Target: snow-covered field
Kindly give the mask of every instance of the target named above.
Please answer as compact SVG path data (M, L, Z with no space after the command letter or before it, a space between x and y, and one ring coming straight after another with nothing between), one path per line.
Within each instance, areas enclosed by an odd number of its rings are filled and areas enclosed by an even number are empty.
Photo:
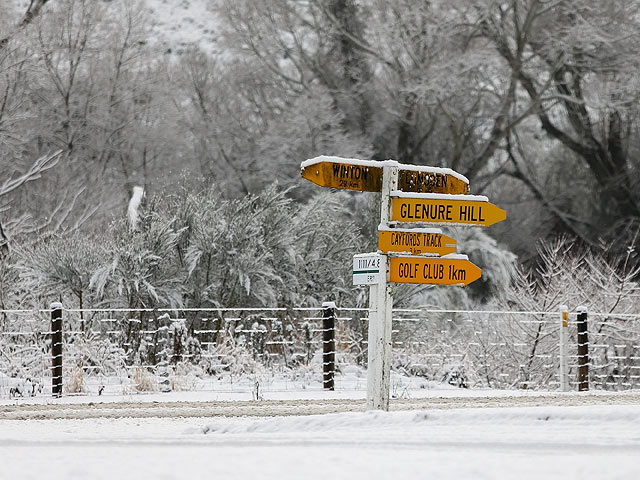
M79 405L77 396L31 403L17 401L0 406L0 479L198 479L203 478L352 479L356 478L461 479L640 479L640 392L569 394L432 389L422 398L392 400L392 412L365 412L362 398L343 398L334 392L299 393L297 399L267 400L262 402L206 401L205 392L144 395L132 401L100 404L108 412L119 410L113 417L51 419L56 411L72 411L71 416L80 416L99 405ZM308 411L301 406L313 402L335 406L339 412L322 415L296 415ZM39 410L45 419L13 420L12 414ZM160 417L140 418L155 410ZM198 407L204 416L191 416ZM264 411L278 416L262 417Z
M207 6L211 3L207 0L146 0L147 11L149 16L149 22L153 32L152 37L166 52L179 53L195 46L208 53L216 53L217 28L215 16Z
M640 406L613 406L435 410L431 411L342 413L325 415L258 418L133 418L113 419L0 421L0 477L4 479L210 479L214 478L341 479L366 478L459 479L637 479L640 475Z

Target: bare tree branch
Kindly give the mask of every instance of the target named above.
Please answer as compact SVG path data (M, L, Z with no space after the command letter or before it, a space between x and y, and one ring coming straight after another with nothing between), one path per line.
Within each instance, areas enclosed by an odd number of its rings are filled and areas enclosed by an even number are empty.
M2 184L0 184L0 197L6 195L27 183L41 177L41 174L54 167L58 162L63 151L60 150L50 155L46 155L41 157L34 162L28 170L21 175L15 178L9 178Z
M18 24L16 30L22 29L31 24L34 19L40 14L42 7L50 1L48 0L31 0L28 8L22 19ZM0 50L6 47L6 46L12 38L11 34L1 39L0 40Z

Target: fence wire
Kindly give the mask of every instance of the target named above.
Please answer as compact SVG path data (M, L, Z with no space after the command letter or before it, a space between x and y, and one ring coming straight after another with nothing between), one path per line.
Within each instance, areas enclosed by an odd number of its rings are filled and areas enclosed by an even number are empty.
M323 388L323 308L214 308L209 309L74 309L64 310L63 359L63 382L66 394L128 394L158 391L187 390L227 392L256 390L258 379L265 389ZM488 311L425 309L396 309L393 313L393 371L404 376L466 387L517 388L554 390L558 387L560 312ZM50 310L5 310L0 312L0 396L51 395L52 369ZM623 390L640 387L640 314L590 313L588 326L589 342L589 376L591 388L607 390ZM336 389L366 388L368 310L363 308L337 308L335 318ZM577 386L577 348L576 315L571 313L569 324L569 385Z

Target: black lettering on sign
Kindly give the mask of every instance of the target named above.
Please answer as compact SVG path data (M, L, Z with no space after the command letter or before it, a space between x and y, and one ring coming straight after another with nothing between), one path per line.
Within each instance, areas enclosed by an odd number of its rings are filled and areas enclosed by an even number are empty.
M458 281L465 281L466 279L466 270L464 269L459 269L454 265L450 265L449 268L449 277L451 280Z
M461 221L478 222L485 222L486 220L483 215L482 209L482 205L460 205L459 210L459 217Z
M400 187L409 191L427 193L432 193L435 189L446 190L448 185L448 176L438 172L417 171L401 169L400 172L400 180L399 178Z
M404 246L413 247L420 246L421 242L420 236L418 234L410 232L392 232L391 235L391 244L394 246Z
M451 205L447 205L435 203L405 203L401 204L400 213L401 218L409 220L424 221L451 221Z
M441 246L441 240L442 236L439 234L428 234L424 233L423 235L424 239L424 245L427 246L431 247L440 248Z
M369 172L369 168L365 166L355 165L334 164L332 170L334 177L341 180L362 180L366 181L368 177Z
M423 269L423 278L428 279L444 279L444 265L440 264L433 264L425 263Z
M411 279L416 278L417 274L418 264L413 264L406 262L401 262L398 266L398 274L400 278L407 278Z

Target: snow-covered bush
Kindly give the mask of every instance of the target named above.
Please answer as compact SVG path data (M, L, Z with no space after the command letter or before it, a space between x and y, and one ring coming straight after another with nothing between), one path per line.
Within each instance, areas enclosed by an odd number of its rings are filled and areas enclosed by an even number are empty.
M172 222L150 211L140 219L139 231L132 231L126 219L121 219L114 222L109 230L110 235L105 238L106 261L95 270L91 278L90 285L103 304L111 306L132 309L159 306L182 306L182 286L185 277L177 262L177 246L181 232L174 227Z
M16 267L20 275L20 286L28 292L34 304L48 303L55 300L63 299L67 308L76 307L81 309L91 306L94 302L94 291L91 287L91 278L95 272L106 259L106 254L103 243L79 232L74 232L69 234L46 237L31 245L16 249L17 262Z
M637 279L640 269L632 267L633 249L629 249L625 257L608 257L607 252L577 247L570 239L560 238L551 242L541 243L539 249L540 262L537 270L528 272L519 271L515 282L491 303L503 310L538 312L558 311L560 305L566 305L570 312L575 312L578 306L585 306L587 310L602 315L589 317L591 377L594 382L602 384L610 374L629 381L638 362L632 360L635 355L624 355L625 351L640 339L640 329L633 318L629 319L625 314L637 313L640 308ZM478 370L479 377L485 378L487 384L516 386L547 385L558 371L558 317L540 314L527 317L525 323L519 314L505 314L490 328L485 329L476 337L482 348L480 364L493 365ZM575 355L577 336L575 323L569 323L569 334ZM496 372L496 365L500 365L500 372Z
M84 393L86 391L85 382L85 375L82 366L73 366L70 372L64 379L63 383L65 392L67 393L74 394Z
M143 367L136 367L133 371L133 377L131 380L132 383L131 386L134 392L152 392L157 390L157 379L155 375L147 369Z

